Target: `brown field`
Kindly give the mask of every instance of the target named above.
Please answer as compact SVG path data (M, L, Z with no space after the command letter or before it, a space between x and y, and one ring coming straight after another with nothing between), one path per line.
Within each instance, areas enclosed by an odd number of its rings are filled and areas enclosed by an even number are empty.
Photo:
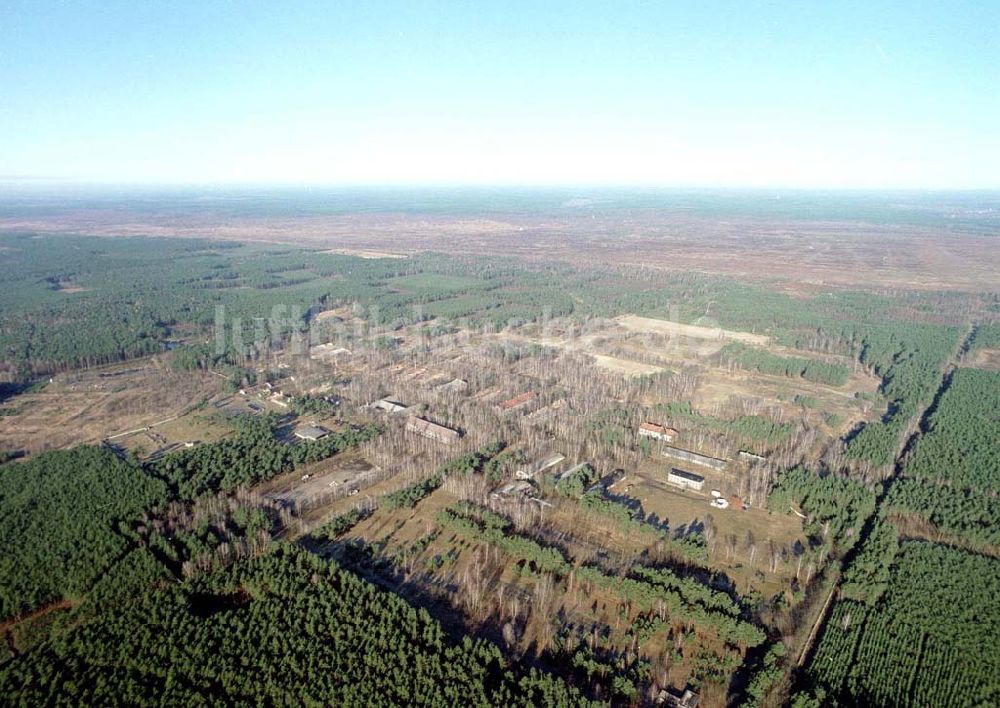
M0 449L24 451L29 454L85 443L96 443L116 434L161 423L180 415L203 400L216 395L221 389L222 379L206 373L172 371L167 363L158 356L125 363L56 375L40 391L16 396L4 406L18 410L17 415L0 417ZM180 435L192 435L196 440L195 430ZM150 440L146 449L155 448Z
M293 472L270 481L257 488L266 497L299 508L310 508L335 497L342 497L351 489L363 489L376 479L374 475L380 470L370 464L358 451L350 451L298 469Z
M324 253L348 255L351 255L367 259L380 259L384 258L397 259L403 259L409 257L405 254L393 252L379 251L356 249L329 249Z
M665 367L633 361L601 354L591 354L595 360L595 364L600 367L610 371L623 374L627 376L640 376L653 374L662 372L666 370Z
M227 421L228 415L210 405L206 408L192 411L173 419L162 422L157 421L147 429L114 438L111 442L124 449L133 452L142 459L154 459L164 454L182 449L186 443L197 444L214 442L230 434L232 429Z
M56 213L47 217L9 217L0 219L0 231L203 237L293 244L325 250L392 257L427 251L482 255L501 253L526 259L590 264L598 263L670 270L737 275L754 282L782 280L790 294L818 286L873 286L932 290L943 289L993 290L996 286L1000 244L995 235L924 226L731 215L721 218L668 209L649 209L638 211L523 213L498 217L391 213L306 214L299 216L221 216L210 211L184 210L146 212L94 208Z
M882 414L877 407L855 398L856 393L874 394L880 382L874 377L860 372L855 374L842 389L800 379L742 371L731 372L716 366L702 373L692 399L692 406L695 410L712 415L729 408L734 400L756 401L761 408L782 410L786 419L791 420L801 415L815 424L824 424L828 414L836 415L841 419L834 432L844 433L860 420L869 420ZM808 400L808 405L795 402L798 395L800 401Z
M718 352L726 338L767 345L769 338L749 333L686 325L649 318L627 316L611 320L593 322L585 333L568 335L551 325L544 332L530 325L494 335L505 342L532 343L587 355L598 369L631 377L674 371L688 371L695 383L690 399L694 410L711 415L725 415L732 411L781 411L781 420L805 419L817 426L828 426L829 415L840 418L831 433L843 434L859 421L869 419L882 413L878 406L857 397L874 395L880 383L877 377L859 368L842 388L802 379L728 368L719 365ZM850 364L846 357L819 356L815 353L770 344L765 348L781 356L832 359ZM652 405L665 401L660 396L647 396L645 403Z

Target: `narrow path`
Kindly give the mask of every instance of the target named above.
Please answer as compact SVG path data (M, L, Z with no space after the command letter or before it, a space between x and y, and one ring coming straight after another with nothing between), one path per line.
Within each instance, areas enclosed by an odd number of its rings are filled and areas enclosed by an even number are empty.
M807 657L810 655L817 636L820 630L824 625L834 598L837 594L839 583L833 583L831 587L826 600L811 628L809 633L800 653L795 666L797 670L805 665Z

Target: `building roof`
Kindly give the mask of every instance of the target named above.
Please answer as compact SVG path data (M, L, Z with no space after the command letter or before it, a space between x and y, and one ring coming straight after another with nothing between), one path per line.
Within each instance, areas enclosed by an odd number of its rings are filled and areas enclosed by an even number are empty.
M520 480L507 483L496 490L496 494L506 496L514 494L523 494L531 492L534 488L529 482Z
M465 391L468 387L468 383L465 379L456 378L438 386L439 389L444 389L458 391Z
M674 476L693 482L700 483L704 483L704 477L687 471L676 468L672 468L670 472L670 476Z
M675 429L667 427L651 422L643 422L639 427L640 430L666 436L672 437L677 435L678 431Z
M528 391L505 401L500 404L500 408L504 410L510 410L526 404L537 397L537 393L533 391Z
M450 441L458 439L461 435L458 431L422 418L416 417L412 417L407 420L406 427L410 430L426 436L442 440Z
M520 479L531 479L537 474L542 472L556 465L565 460L565 456L560 453L553 453L547 457L537 461L528 467L519 469L515 475Z
M407 410L407 406L398 402L387 398L383 398L370 404L372 408L381 410L393 413Z
M583 461L571 467L559 474L555 476L556 481L560 481L567 478L586 467L591 466L589 461Z
M726 464L726 460L719 458L715 458L688 450L670 446L664 446L661 452L662 455L679 459L696 464L707 466L717 469L722 469Z
M317 440L322 438L329 434L330 431L320 426L306 425L296 429L294 434L301 439L312 440Z

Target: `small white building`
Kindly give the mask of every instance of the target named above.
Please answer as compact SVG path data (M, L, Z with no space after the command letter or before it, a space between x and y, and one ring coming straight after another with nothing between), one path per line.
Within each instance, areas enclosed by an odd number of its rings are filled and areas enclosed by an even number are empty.
M700 490L704 487L705 480L702 476L675 468L672 468L668 474L667 479L668 483L684 488L688 488L696 490Z

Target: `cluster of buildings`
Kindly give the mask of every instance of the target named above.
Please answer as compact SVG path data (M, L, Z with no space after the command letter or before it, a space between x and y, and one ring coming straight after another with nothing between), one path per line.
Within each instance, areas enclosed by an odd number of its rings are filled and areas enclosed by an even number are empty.
M716 471L723 471L729 460L714 457L670 445L663 445L659 451L663 456L686 463L706 467ZM674 466L667 474L667 482L681 489L700 491L704 489L706 480L703 476ZM648 438L671 443L679 434L676 429L650 422L644 422L638 427L637 434L640 438ZM713 490L711 505L716 508L723 509L729 508L744 509L748 508L743 499L734 495L725 499L719 491ZM740 451L738 455L739 461L750 465L766 462L766 457L747 451Z

